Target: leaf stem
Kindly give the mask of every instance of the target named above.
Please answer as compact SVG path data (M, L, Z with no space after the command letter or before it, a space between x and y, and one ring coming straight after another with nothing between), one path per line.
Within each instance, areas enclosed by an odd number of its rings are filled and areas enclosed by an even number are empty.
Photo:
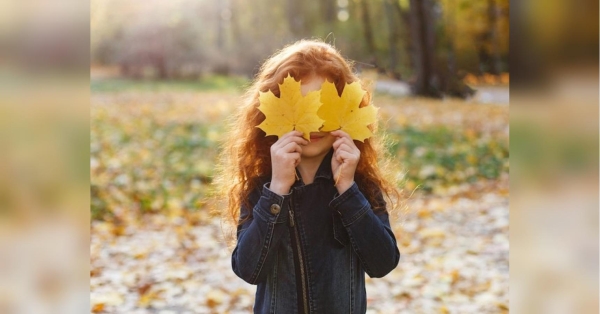
M334 186L337 186L338 182L342 175L342 171L344 166L344 163L342 163L339 168L336 175L335 176L335 182Z

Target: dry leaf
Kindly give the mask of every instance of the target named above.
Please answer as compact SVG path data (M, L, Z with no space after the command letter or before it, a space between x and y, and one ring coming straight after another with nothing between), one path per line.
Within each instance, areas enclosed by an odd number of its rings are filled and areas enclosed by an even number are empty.
M376 122L377 108L371 105L360 108L358 108L366 92L363 90L358 82L354 82L350 84L346 84L340 97L335 86L336 85L326 80L321 87L321 101L323 104L317 112L320 118L325 120L324 127L320 130L326 132L341 129L350 135L350 137L361 142L373 135L372 131L367 126Z
M101 295L91 297L91 303L95 305L93 307L104 308L107 306L116 306L121 305L125 301L123 296L118 292L114 291L110 291L112 292L108 292Z
M319 128L323 125L323 120L317 115L317 111L321 105L320 99L320 95L318 91L309 92L303 97L301 93L301 83L288 75L280 85L280 98L276 97L271 91L261 92L259 97L260 105L258 108L266 117L264 121L257 126L265 132L267 136L271 135L275 135L279 137L293 130L301 131L305 139L310 140L310 132L319 132Z
M102 269L96 268L92 268L90 271L90 277L96 277L100 275L102 271L100 270Z
M208 107L196 106L199 102L220 105L221 99L229 99L231 112L235 110L238 96L220 92L200 93L194 96L184 93L132 93L126 97L110 94L92 95L94 124L92 146L96 152L90 157L94 175L93 184L102 192L94 196L107 214L102 216L106 221L92 220L90 254L90 313L128 313L136 311L163 313L251 313L256 287L247 284L234 274L222 237L225 231L218 227L220 221L208 211L221 203L203 201L216 156L212 152L222 128L219 122L226 111L207 112ZM445 174L443 179L429 180L431 187L448 183L447 189L424 190L424 180L408 180L403 187L408 198L400 212L389 219L401 251L408 258L382 279L365 279L370 302L369 311L385 313L437 313L443 305L449 313L507 313L509 305L509 269L507 235L509 183L504 174L499 180L468 182L460 178L449 179L455 174L480 171L465 160L465 164ZM454 143L452 138L443 149L479 158L484 155L473 153L481 141L490 148L496 142L507 141L508 106L484 106L452 100L444 101L416 98L399 98L382 95L377 100L381 113L389 118L391 134L414 136L400 130L406 127L433 132L443 124L462 138L467 127L473 129L477 138L475 142ZM418 154L403 145L398 149L399 159L422 158L417 165L394 169L399 173L411 170L416 179L422 164L431 163L434 175L441 158L431 161L423 157L430 152L437 154L437 150L422 143L414 148ZM206 148L169 154L182 137L195 141L209 140ZM170 199L181 201L182 216L178 217L166 209L177 204ZM199 128L164 128L173 124L181 126L200 121ZM179 181L185 168L199 174ZM191 156L202 156L201 160L189 161ZM131 137L131 141L122 143L123 137ZM156 139L169 139L160 145ZM160 192L167 188L168 198ZM151 285L149 279L158 281Z
M451 284L455 284L459 279L460 278L460 274L458 270L456 269L450 273L451 279Z
M431 218L431 211L428 210L424 208L418 210L417 215L419 218L427 219L425 218Z
M507 313L509 310L509 308L507 304L501 302L497 302L497 305L500 310L502 310L502 313Z
M90 312L97 313L104 311L104 307L105 307L104 303L96 303L98 304L94 304Z
M215 289L207 293L206 300L206 304L211 308L213 308L222 303L223 303L224 299L225 299L225 295L221 290Z
M148 291L148 292L141 295L138 301L138 306L145 308L149 307L153 301L159 299L159 292L155 291Z
M424 228L419 231L420 236L423 238L432 238L441 237L441 238L445 237L446 234L444 230L437 228Z
M155 280L147 279L142 279L138 284L136 288L139 295L143 295L147 293L155 282L153 281Z

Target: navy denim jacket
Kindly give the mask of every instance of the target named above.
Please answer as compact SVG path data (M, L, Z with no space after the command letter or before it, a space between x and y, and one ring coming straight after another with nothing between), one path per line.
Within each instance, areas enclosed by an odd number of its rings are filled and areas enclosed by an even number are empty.
M391 229L387 211L374 212L369 203L356 184L340 195L338 195L331 175L331 151L324 159L317 172L313 184L304 185L300 179L292 187L290 194L281 196L268 189L269 178L265 178L263 187L250 195L253 216L239 226L237 232L237 244L232 254L232 266L235 273L248 283L257 285L254 313L366 313L365 271L370 277L383 277L397 266L400 256L395 237ZM240 216L242 220L248 217L249 209L242 206Z

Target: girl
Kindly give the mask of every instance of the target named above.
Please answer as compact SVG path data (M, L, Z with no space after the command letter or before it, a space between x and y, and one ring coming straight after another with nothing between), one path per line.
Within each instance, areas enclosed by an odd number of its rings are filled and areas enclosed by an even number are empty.
M333 47L323 42L303 40L281 50L265 62L245 98L246 102L233 122L231 135L225 147L221 172L221 188L229 193L228 218L237 222L237 244L232 254L232 270L246 282L257 285L254 313L366 313L365 272L371 277L383 277L397 266L400 256L395 237L391 230L384 196L395 202L399 194L393 185L384 179L377 165L378 150L372 137L362 142L352 140L344 131L310 133L310 142L303 138L301 132L293 131L280 137L268 136L257 127L266 117L259 109L259 92L271 91L279 97L279 85L288 74L302 82L302 94L318 90L326 79L334 83L339 94L346 84L358 80L349 65ZM368 92L361 102L361 107L371 105Z

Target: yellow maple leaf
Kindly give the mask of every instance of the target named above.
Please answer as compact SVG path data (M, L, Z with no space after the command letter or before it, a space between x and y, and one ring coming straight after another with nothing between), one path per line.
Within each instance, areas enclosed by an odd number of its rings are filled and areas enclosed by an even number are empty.
M318 132L324 121L317 115L317 111L321 105L320 99L320 95L318 91L309 92L303 97L301 93L301 83L288 75L280 85L280 98L276 97L270 90L264 93L260 92L259 98L260 104L258 108L266 117L264 121L257 126L265 132L267 136L274 135L280 137L286 133L295 130L302 132L305 139L310 140L310 132Z
M351 138L362 142L367 138L373 135L372 131L367 126L375 122L378 108L370 105L360 108L358 108L366 92L363 90L358 82L354 82L350 84L346 84L340 97L335 86L336 85L326 80L321 87L321 102L324 104L319 108L318 113L319 117L325 120L324 125L321 130L325 132L332 131L340 129L349 134Z

